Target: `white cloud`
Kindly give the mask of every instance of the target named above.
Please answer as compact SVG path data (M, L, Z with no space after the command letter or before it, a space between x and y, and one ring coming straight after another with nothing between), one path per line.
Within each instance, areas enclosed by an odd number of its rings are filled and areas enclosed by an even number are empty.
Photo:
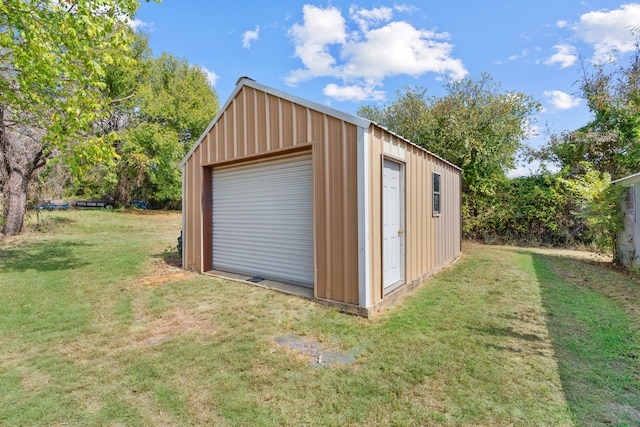
M520 164L516 166L516 168L511 170L507 172L507 178L513 178L529 176L533 175L538 168L537 165L525 164Z
M398 5L394 5L393 8L395 11L403 13L404 12L408 13L412 13L418 11L419 9L415 6L405 4L402 4Z
M216 83L219 77L215 72L209 70L205 67L201 66L198 66L200 69L205 75L210 85L211 86L215 86Z
M578 36L585 42L593 45L594 49L594 58L596 61L604 59L614 50L622 54L628 52L635 50L634 44L635 40L631 30L638 27L640 22L640 4L622 4L619 9L609 10L593 11L582 15L579 22L575 24L572 28Z
M493 62L496 64L500 65L505 64L509 62L524 58L530 55L530 51L526 49L522 51L518 54L514 54L510 56L505 60L500 60Z
M429 31L419 30L404 21L395 21L383 27L366 32L364 40L345 44L343 48L343 56L348 59L343 72L346 77L361 77L380 81L389 76L404 74L418 76L427 72L432 72L449 75L455 79L462 79L468 74L461 61L450 56L452 45L442 40L449 37L446 33L439 34Z
M520 54L511 55L508 59L508 61L513 61L519 59L524 58L528 56L530 52L529 51L529 50L524 49L526 50L521 51Z
M559 28L565 28L568 24L569 23L565 20L560 20L556 22L556 26Z
M143 21L139 19L135 19L131 20L128 20L127 24L135 31L141 31L145 30L148 31L152 31L154 28L154 24Z
M327 96L340 101L355 101L357 102L383 100L387 92L375 90L375 86L365 86L351 85L339 86L333 83L327 85L322 92Z
M336 61L329 51L330 45L344 43L347 37L345 20L339 9L332 7L324 9L311 5L305 5L303 9L304 21L303 25L294 24L288 32L294 38L295 50L295 55L301 59L306 68L301 70L294 70L288 79L289 84L296 84L301 81L318 76L335 76L340 74L334 67Z
M243 35L242 40L242 46L247 49L251 48L251 43L258 40L259 39L259 35L260 27L258 24L255 29L256 30L250 31L252 30L246 31Z
M317 77L331 77L343 80L343 85L332 84L325 88L325 94L340 100L379 100L383 92L373 89L381 86L385 78L396 75L419 76L428 72L449 76L454 79L461 79L468 75L462 61L451 56L453 46L446 41L451 37L446 33L418 29L403 21L392 21L393 10L385 7L369 9L351 7L349 11L351 19L358 28L350 29L340 10L330 5L326 9L306 4L303 8L303 24L293 24L289 32L295 47L295 55L302 61L304 68L292 70L287 78L287 84L292 85Z
M350 18L358 24L362 32L366 32L370 25L374 25L387 22L393 17L393 9L386 7L384 7L369 9L356 8L356 6L351 6L349 11L350 13Z
M565 110L576 107L581 103L581 99L573 96L562 91L558 90L554 90L550 91L545 91L544 95L548 103L552 105L555 109L560 110Z
M560 63L560 68L566 68L571 66L577 61L578 57L575 46L564 44L552 46L557 52L547 59L544 63L548 65L552 65L556 63Z

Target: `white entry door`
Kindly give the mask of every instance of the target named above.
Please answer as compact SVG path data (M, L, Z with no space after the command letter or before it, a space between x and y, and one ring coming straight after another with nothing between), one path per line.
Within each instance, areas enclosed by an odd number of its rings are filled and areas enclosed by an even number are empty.
M404 238L403 221L403 197L402 168L401 164L385 159L383 165L383 197L382 201L383 209L383 252L382 256L383 260L383 286L385 291L390 291L394 286L403 282L404 257L403 254Z

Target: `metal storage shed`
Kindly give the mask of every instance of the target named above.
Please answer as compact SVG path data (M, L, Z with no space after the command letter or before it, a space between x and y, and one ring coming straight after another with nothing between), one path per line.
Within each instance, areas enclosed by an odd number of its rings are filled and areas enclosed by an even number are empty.
M640 199L640 173L638 173L612 182L626 188L625 196L621 206L623 217L623 230L620 231L617 244L621 262L630 269L636 270L640 271L640 211L639 207Z
M183 176L183 268L200 272L224 272L259 281L263 279L306 287L315 300L368 317L416 287L428 276L456 260L461 252L461 169L372 122L265 86L245 77L238 80L235 90L181 164Z

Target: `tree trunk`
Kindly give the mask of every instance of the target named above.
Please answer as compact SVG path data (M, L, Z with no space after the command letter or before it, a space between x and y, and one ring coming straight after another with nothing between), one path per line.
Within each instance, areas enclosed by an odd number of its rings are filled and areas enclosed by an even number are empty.
M116 206L129 206L131 203L131 185L127 175L127 170L123 171L120 171L120 173L116 190L115 200Z
M0 232L0 237L18 235L22 230L27 207L28 191L30 185L35 176L35 171L47 164L44 154L44 146L41 141L42 131L24 126L18 127L14 125L13 129L6 126L6 109L0 105L0 176L2 191L2 228Z
M3 189L3 211L4 223L2 226L1 234L5 236L13 236L19 234L22 230L27 207L27 190L33 173L24 173L28 171L23 171L16 169L12 169L9 173L4 182Z

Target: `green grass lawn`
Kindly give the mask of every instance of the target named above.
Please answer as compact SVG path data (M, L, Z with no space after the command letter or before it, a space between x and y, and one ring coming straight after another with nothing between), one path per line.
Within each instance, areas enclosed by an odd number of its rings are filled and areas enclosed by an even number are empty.
M176 267L175 243L180 231L180 214L153 212L73 211L44 213L37 230L0 242L0 425L373 425L640 425L640 280L623 274L593 255L570 251L465 245L461 261L432 278L400 304L371 321L344 314L297 297L183 271ZM318 365L306 354L279 346L275 339L293 335L317 342L327 350L356 356L352 364Z

